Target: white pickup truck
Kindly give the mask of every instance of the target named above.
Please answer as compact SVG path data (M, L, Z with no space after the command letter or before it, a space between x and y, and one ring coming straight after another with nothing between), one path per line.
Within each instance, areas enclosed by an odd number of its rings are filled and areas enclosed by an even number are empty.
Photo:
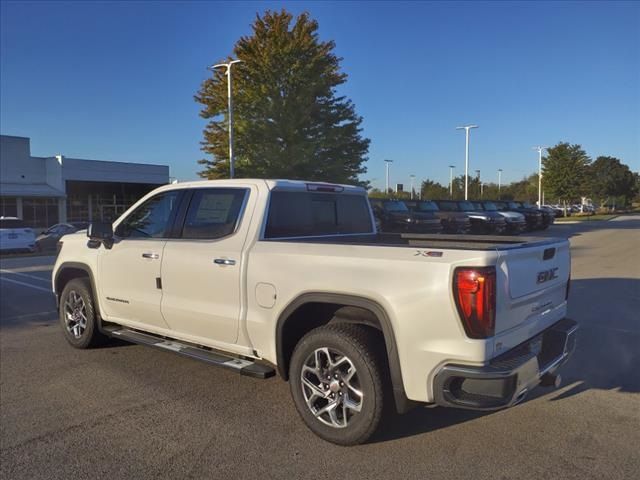
M93 223L86 232L64 236L53 272L53 287L59 306L60 321L65 337L73 347L88 348L111 336L164 349L265 379L276 372L289 383L295 406L310 429L325 440L344 445L364 442L377 429L384 407L394 407L400 414L416 404L489 410L512 406L538 385L555 385L559 380L556 371L573 351L577 323L565 318L569 291L570 255L568 240L514 237L378 234L365 190L351 186L297 181L241 179L174 184L158 188L141 199L112 224Z

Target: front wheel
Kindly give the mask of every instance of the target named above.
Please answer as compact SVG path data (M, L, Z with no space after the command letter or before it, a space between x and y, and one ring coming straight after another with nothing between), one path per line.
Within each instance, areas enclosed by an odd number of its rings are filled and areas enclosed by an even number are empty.
M348 324L335 324L321 327L313 330L303 337L296 347L291 360L290 371L290 387L296 408L309 429L325 440L342 445L353 445L363 443L375 432L381 419L385 397L381 361L375 336L366 327Z
M68 282L60 296L59 317L62 329L66 339L73 347L83 349L99 345L107 338L100 333L98 327L97 314L95 308L90 284L88 279L84 278L77 278Z

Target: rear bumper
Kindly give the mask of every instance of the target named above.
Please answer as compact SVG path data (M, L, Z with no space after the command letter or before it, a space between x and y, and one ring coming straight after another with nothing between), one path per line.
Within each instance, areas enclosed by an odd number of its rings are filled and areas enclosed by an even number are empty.
M565 318L529 340L507 352L491 360L488 365L481 367L448 364L441 367L434 380L435 403L442 406L481 410L496 410L514 405L523 400L530 391L539 385L542 377L553 373L565 363L575 348L575 339L578 328L577 322Z

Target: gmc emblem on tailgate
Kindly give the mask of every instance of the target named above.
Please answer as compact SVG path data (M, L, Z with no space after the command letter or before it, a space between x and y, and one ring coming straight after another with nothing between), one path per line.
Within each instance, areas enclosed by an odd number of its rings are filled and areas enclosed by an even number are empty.
M546 282L554 279L558 277L557 273L558 267L551 269L539 272L538 271L537 278L537 284L545 283Z

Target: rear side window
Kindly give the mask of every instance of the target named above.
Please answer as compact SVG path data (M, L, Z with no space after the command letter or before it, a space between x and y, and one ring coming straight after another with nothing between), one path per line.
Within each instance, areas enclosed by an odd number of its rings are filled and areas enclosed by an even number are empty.
M338 194L306 192L293 192L275 191L271 193L269 210L265 234L265 238L320 236L326 235L372 233L373 229L367 198L363 195Z
M210 189L195 189L187 213L182 232L182 239L218 239L234 233L241 211L244 199L248 191L243 188L214 188Z

